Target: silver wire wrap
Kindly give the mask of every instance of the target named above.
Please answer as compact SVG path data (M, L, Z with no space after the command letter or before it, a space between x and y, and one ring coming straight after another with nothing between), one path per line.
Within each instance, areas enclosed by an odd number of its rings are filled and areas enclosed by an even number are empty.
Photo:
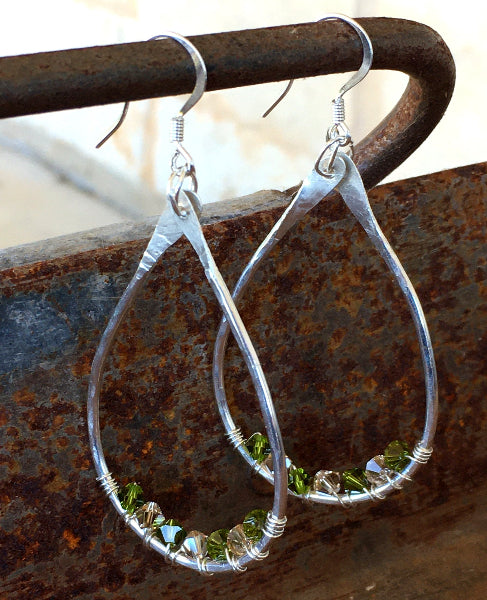
M214 573L208 571L208 558L204 557L197 556L196 560L197 562L197 568L199 572L203 575L208 576L212 576Z
M412 478L408 475L400 471L392 471L392 472L394 475L399 477L405 481L408 482L412 481Z
M343 97L341 95L332 101L333 107L333 121L335 125L345 122L345 105Z
M178 115L172 118L171 121L170 142L180 142L184 141L184 115Z
M172 551L170 545L168 544L166 545L162 544L164 549L164 556L163 554L166 563L169 564L174 565L177 557L180 552L180 548L175 552Z
M96 478L103 490L107 495L113 494L117 494L119 488L118 484L109 471L108 473Z
M242 434L240 428L237 428L225 433L225 435L230 442L236 449L240 446L245 444L245 439Z
M433 447L427 448L423 447L419 441L415 446L413 452L411 459L417 463L422 464L426 464L431 456L433 452Z
M382 500L386 498L386 496L380 493L375 486L371 486L370 490L367 488L363 488L363 491L367 494L368 494L372 501L376 502Z
M401 490L403 488L404 482L402 481L398 481L389 475L389 473L385 472L385 476L390 486L397 490Z
M327 129L326 140L327 143L318 160L315 167L323 176L328 176L332 173L336 156L339 149L344 149L351 156L353 156L354 146L350 130L345 121L345 108L343 96L340 95L332 101L333 111L333 124ZM323 170L322 163L326 163Z
M129 513L128 511L124 511L124 514L123 512L122 517L126 524L129 525L131 521L138 524L138 520L135 514L136 513Z
M143 542L144 546L148 547L149 549L151 546L151 540L154 535L155 535L155 531L150 527L146 528L145 529L145 534L144 532Z
M287 521L287 517L279 518L274 515L270 510L267 514L266 520L263 529L264 534L272 538L276 538L281 536L284 532Z
M247 554L254 560L259 561L264 559L268 557L269 553L269 551L263 551L261 552L257 550L256 546L252 545L250 545L247 549Z
M247 569L247 567L240 564L238 558L233 555L229 552L228 548L225 548L225 553L227 561L235 572L245 572Z

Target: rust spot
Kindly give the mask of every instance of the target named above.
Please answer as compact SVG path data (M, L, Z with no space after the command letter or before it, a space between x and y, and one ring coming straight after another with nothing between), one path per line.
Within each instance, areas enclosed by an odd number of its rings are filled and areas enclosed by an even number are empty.
M67 543L69 549L71 550L75 550L78 546L81 539L80 537L75 536L75 535L72 531L68 530L64 530L63 533L63 537Z
M153 446L153 441L151 440L147 440L141 450L141 452L143 455L147 455L152 450Z
M8 422L10 418L10 415L6 408L2 406L0 406L0 427L5 427L5 426Z
M35 404L36 394L27 388L22 389L18 390L14 393L13 398L14 402L20 406L31 406Z
M345 336L347 332L345 328L339 328L334 330L329 339L328 346L328 350L331 351L336 350L342 343Z
M75 377L80 377L85 376L89 374L91 370L92 356L90 355L82 355L78 361L74 364L72 368L72 372Z

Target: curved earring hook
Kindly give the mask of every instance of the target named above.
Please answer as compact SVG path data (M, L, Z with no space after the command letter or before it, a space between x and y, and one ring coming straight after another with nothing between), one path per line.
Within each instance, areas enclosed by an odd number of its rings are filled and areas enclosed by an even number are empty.
M170 31L166 31L149 39L148 41L153 41L168 38L172 39L182 45L188 52L193 62L195 68L196 80L195 86L190 97L179 111L178 116L183 117L200 100L206 89L207 73L206 67L203 59L200 53L192 43L187 39L178 33ZM128 112L129 102L125 102L122 114L118 122L115 126L95 147L100 148L121 126Z
M373 48L371 40L365 30L354 20L344 15L337 13L326 15L326 16L318 21L319 22L334 19L340 20L348 24L357 32L363 47L363 56L362 63L358 71L341 87L338 95L335 101L340 99L348 91L364 79L371 67L373 59ZM294 81L292 78L281 95L262 116L264 118L268 116L285 97L289 92Z

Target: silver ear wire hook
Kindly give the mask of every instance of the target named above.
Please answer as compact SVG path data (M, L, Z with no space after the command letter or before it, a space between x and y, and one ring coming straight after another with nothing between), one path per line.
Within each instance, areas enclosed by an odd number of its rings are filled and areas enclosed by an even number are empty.
M168 182L167 195L177 215L184 218L188 212L179 203L179 194L187 177L191 180L191 192L197 192L198 187L194 163L191 156L182 144L184 137L184 116L200 99L206 90L207 72L203 57L191 42L179 34L167 31L147 40L152 41L169 38L181 44L188 52L193 62L195 68L196 80L195 86L190 96L176 116L172 118L170 141L176 143L176 149L171 160L171 175ZM118 122L112 130L97 144L96 148L100 148L121 126L128 112L129 102L125 102L122 114ZM201 207L195 206L196 211Z
M370 38L364 29L354 20L344 15L337 13L332 13L322 18L318 22L334 19L340 20L351 26L358 33L363 49L363 56L362 63L359 69L341 88L337 97L333 102L343 104L342 96L360 82L368 73L371 67L373 59L373 47ZM288 83L286 88L281 95L262 116L264 118L268 116L286 96L289 92L295 80L291 79Z
M315 165L315 169L321 175L328 178L332 173L334 163L338 150L347 148L349 154L353 156L353 143L350 130L345 122L345 109L343 95L364 79L371 67L373 59L373 47L370 38L363 28L354 20L344 15L338 14L331 14L324 17L321 21L333 19L340 20L350 25L358 34L363 48L363 56L360 68L340 89L338 96L332 101L333 107L333 123L328 129L326 135L326 143ZM263 117L267 116L289 92L294 80L290 80L284 92L272 106L264 113Z
M194 45L185 38L179 34L171 31L166 31L147 40L152 41L169 38L181 44L188 52L194 64L196 73L196 83L190 97L179 111L178 116L174 118L183 117L190 109L194 107L201 98L206 88L207 73L205 64L201 55ZM121 116L118 122L113 128L95 147L100 148L121 126L124 121L127 114L130 102L125 102Z

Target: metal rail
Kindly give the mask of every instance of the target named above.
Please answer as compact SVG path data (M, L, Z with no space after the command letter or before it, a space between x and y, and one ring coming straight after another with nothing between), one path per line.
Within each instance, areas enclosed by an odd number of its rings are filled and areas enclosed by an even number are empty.
M184 51L170 41L161 40L0 58L0 117L10 117L156 97L169 96L190 92L194 83L194 75ZM372 133L356 146L356 160L367 188L372 187L403 162L427 137L442 117L452 95L455 78L455 66L449 50L440 36L427 26L406 20L383 18L357 19L371 37L374 48L374 69L403 71L410 77L409 85L394 109ZM335 21L313 23L195 36L189 38L203 55L208 69L208 91L303 77L308 77L356 70L361 63L361 42L346 24Z

